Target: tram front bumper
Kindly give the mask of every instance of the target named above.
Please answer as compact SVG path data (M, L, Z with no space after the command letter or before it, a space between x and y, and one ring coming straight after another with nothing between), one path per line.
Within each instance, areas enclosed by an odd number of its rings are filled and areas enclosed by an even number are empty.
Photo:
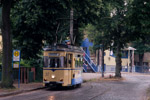
M44 82L45 86L52 86L61 85L65 82L56 82L44 81L43 84Z

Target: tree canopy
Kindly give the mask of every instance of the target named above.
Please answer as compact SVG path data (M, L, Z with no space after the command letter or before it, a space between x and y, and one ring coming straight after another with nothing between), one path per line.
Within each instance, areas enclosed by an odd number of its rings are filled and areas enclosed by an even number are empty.
M47 44L51 44L55 42L60 43L63 39L64 41L68 35L69 37L69 25L70 13L70 9L73 8L74 12L74 37L76 37L75 44L79 45L83 37L83 35L80 30L80 28L90 22L94 22L94 20L97 16L96 10L100 8L100 0L93 0L81 1L75 0L77 1L71 0L67 0L69 1L63 0L62 1L56 0L46 0L46 3L40 0L22 0L15 4L15 5L11 12L12 27L13 37L14 41L13 42L15 48L20 48L23 55L22 55L24 59L32 58L36 58L42 48L43 44L46 42Z
M2 22L2 8L0 8L0 28L1 30Z
M133 42L133 46L137 49L136 52L138 55L139 53L139 59L141 67L143 64L143 60L144 54L145 52L149 52L150 50L149 45L150 47L149 41L150 31L149 26L150 28L150 10L149 12L150 6L150 2L147 0L133 0L129 9L130 9L128 13L128 23L129 21L128 25L129 25L131 30L134 35L134 38L136 38L136 41Z
M103 44L106 50L108 48L113 49L116 53L116 77L121 77L121 72L120 74L121 68L121 48L124 48L126 44L132 41L134 36L131 31L129 27L127 21L128 23L127 11L128 13L128 6L129 6L131 2L123 0L102 0L102 5L103 5L99 12L100 12L99 19L95 27L96 27L97 31L98 31L96 35L92 35L95 37L95 41L96 45Z

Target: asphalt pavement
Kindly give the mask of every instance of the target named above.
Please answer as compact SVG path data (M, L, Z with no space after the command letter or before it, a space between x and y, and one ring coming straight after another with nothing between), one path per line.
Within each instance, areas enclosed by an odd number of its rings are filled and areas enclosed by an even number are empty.
M150 88L150 75L145 74L133 73L122 73L123 79L119 80L112 80L106 77L113 74L109 73L105 74L105 79L107 80L96 80L88 81L90 79L99 79L99 78L101 75L102 74L92 73L87 74L87 73L83 75L84 80L85 80L84 75L85 75L88 82L83 83L81 87L80 88L68 89L45 89L40 89L36 91L33 91L20 94L11 96L3 97L0 98L0 100L148 100L147 97L147 89ZM101 77L100 79L102 79ZM89 78L90 77L92 78Z
M21 83L19 87L17 83L14 84L15 88L16 89L0 89L0 97L3 97L7 96L14 95L27 92L32 91L33 91L45 88L44 86L43 88L43 83L41 82L36 83L34 82L35 83L22 84ZM99 73L85 73L81 74L83 75L83 80L84 82L87 81L94 79L97 79L101 77L101 74Z
M110 99L113 98L114 98L118 96L122 98L123 99L118 99L118 100L124 100L126 99L121 96L124 94L128 95L131 99L127 99L130 100L136 100L135 96L132 97L133 93L132 93L134 90L134 94L140 94L145 95L141 93L145 93L145 91L150 82L150 80L146 80L150 75L143 74L137 73L122 73L122 76L125 78L127 78L127 80L125 79L123 83L117 81L116 83L112 82L113 83L109 82L109 83L107 82L99 84L95 83L90 84L89 88L90 87L92 87L91 89L95 90L97 89L102 90L98 92L99 94L103 94L104 97L102 98L102 96L98 98L101 98L100 100L117 100L117 99ZM39 90L45 88L44 86L43 88L43 83L41 82L39 83L34 83L24 84L20 84L20 88L18 88L18 84L14 84L14 87L15 85L16 89L0 89L0 97L5 97L13 95L17 95L18 94L31 92L37 90ZM83 78L84 82L85 82L89 83L93 81L91 80L97 79L101 79L101 73L83 73ZM114 73L104 73L105 77L114 76ZM119 88L112 88L115 87L117 83L118 87ZM108 94L105 94L105 92L108 92ZM147 100L145 99L140 99L143 100ZM116 91L120 91L119 93ZM118 95L116 94L114 93L118 93ZM98 84L98 88L97 87ZM92 91L94 92L96 91ZM95 94L97 94L96 92ZM117 92L114 92L115 91ZM126 92L123 92L124 91ZM104 98L106 99L103 99Z

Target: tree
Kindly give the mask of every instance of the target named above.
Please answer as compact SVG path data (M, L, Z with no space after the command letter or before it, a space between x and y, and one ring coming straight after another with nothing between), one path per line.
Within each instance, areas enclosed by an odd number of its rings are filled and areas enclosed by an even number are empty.
M129 21L128 23L132 31L136 37L136 38L140 39L138 38L144 39L145 37L145 35L149 35L150 33L150 28L149 30L150 24L150 16L149 18L150 13L149 8L150 10L150 2L147 0L134 0L131 5L129 9L128 17Z
M102 64L101 62L102 70L102 77L104 77L104 51L109 48L109 43L111 43L109 40L109 35L107 36L105 35L104 37L104 30L102 31L100 31L100 28L102 28L102 26L101 27L97 25L98 26L94 25L88 24L86 28L85 27L85 32L88 36L91 42L92 40L94 45L93 48L94 50L98 50L98 53L100 48L102 52ZM101 25L105 25L102 23L101 23Z
M71 1L61 0L63 1L57 0L46 0L46 3L41 0L22 0L16 4L12 10L11 15L13 25L13 31L12 29L13 35L13 43L15 48L20 48L22 53L22 58L27 59L33 58L37 58L38 55L42 49L43 46L45 42L50 45L54 43L54 42L61 43L61 41L66 39L67 36L68 38L69 29L70 9L73 8L74 14L74 29L75 45L79 45L82 40L83 36L80 30L80 28L92 20L93 16L97 16L95 12L92 12L97 9L98 9L99 5L99 0L76 1L70 0Z
M62 28L62 24L63 24L65 28L61 29L61 30L65 30L70 27L67 25L62 23L67 21L66 20L62 20L58 18L64 18L64 15L66 15L64 11L65 10L67 11L60 2L57 1L59 0L47 0L46 3L41 0L21 0L16 4L12 10L11 15L12 22L13 24L13 39L14 48L18 48L21 49L23 59L27 59L38 58L38 54L41 52L44 42L46 42L46 44L52 44L57 41L61 39L59 38L64 38L66 32L68 31L60 32L60 28L58 31L57 38L59 39L56 39L56 31L59 23L61 23L60 25Z
M150 48L149 39L148 40L149 36L145 36L145 38L143 39L139 39L133 42L132 44L135 49L136 47L136 49L135 53L139 55L139 65L142 66L143 66L143 60L145 51L146 52L150 52Z
M134 38L136 38L136 41L134 42L133 43L134 48L137 48L136 53L139 54L139 58L140 66L143 66L143 61L144 53L150 51L149 44L150 28L149 30L150 24L150 10L149 12L150 6L150 2L147 0L133 0L129 9L128 17L129 21L128 19L128 25L130 26L130 30L131 28L133 35L134 33Z
M99 12L100 13L99 20L97 20L98 23L96 25L98 33L94 36L95 38L96 44L103 44L105 49L109 48L114 50L116 55L116 67L115 76L117 77L121 77L121 73L120 73L122 65L121 64L121 49L125 47L128 42L132 41L134 36L131 33L127 25L127 20L128 20L126 16L128 9L128 5L130 4L130 0L129 1L127 0L102 0L102 7Z
M2 22L2 8L0 6L0 28L1 30Z
M12 68L11 64L12 60L11 61L12 55L12 45L11 38L10 23L10 12L12 1L13 0L1 0L0 3L2 7L2 30L3 46L3 54L2 69L2 81L0 85L3 88L8 88L13 87L12 72Z

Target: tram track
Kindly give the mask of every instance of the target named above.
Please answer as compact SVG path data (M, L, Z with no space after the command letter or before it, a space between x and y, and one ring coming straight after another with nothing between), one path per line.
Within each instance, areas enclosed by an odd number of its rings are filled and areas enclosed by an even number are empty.
M61 100L68 100L66 99L70 100L69 99L73 100L80 99L81 100L81 97L82 99L83 100L93 100L98 97L106 93L111 90L111 87L109 87L108 86L103 84L104 85L97 86L97 84L89 83L87 84L84 85L84 86L77 90L78 89L76 89L72 91L71 92L70 90L71 94L76 94L76 96L74 97L67 96L63 97L63 99ZM108 87L107 89L103 88L102 92L101 90L100 92L102 93L97 93L97 91L100 87L101 89L103 87ZM64 95L58 95L62 97ZM82 98L83 97L84 94L84 97L86 97L86 98ZM76 98L77 99L72 99L72 98ZM95 92L90 92L93 91ZM86 88L87 87L89 88Z
M73 99L71 98L76 98L76 96L79 97L79 98L83 96L83 94L86 95L88 95L90 91L94 89L94 86L88 83L89 84L82 84L84 85L80 88L76 88L72 90L66 90L68 91L62 90L66 92L63 92L63 95L61 92L63 91L59 91L54 95L52 95L56 98L53 100L61 100L59 99L64 100L75 100L77 99ZM77 95L73 95L71 96L67 94L69 94L75 94ZM80 100L82 99L78 99ZM60 97L62 98L59 98Z
M97 93L97 91L94 93L92 93L96 95L90 97L90 98L87 99L89 100L93 100L97 98L98 97L103 95L111 90L111 87L107 85L103 84L100 84L100 87L97 85L99 83L94 83L93 85L93 89L98 90L98 88L99 88L103 89L102 88L105 90L99 91L99 93ZM104 89L104 87L105 87L105 88ZM106 89L106 87L107 87L107 88Z
M82 88L69 89L69 90L67 89L53 90L46 88L47 89L42 89L38 91L34 91L18 95L11 100L19 100L24 94L25 99L21 99L24 100L50 100L48 99L53 100L92 100L106 93L111 89L109 88L105 89L103 88L107 86L107 85L90 82L89 83L85 83L80 87ZM102 90L98 92L99 89L103 89ZM32 94L32 96L30 95L28 94ZM18 99L15 98L17 97Z
M96 95L90 98L89 100L93 100L98 97L101 96L111 90L111 88L110 88L106 90L102 93Z
M88 89L87 87L85 90L80 89L81 91L82 92L87 93L92 89L95 87L92 85L90 85ZM81 86L81 88L82 88L82 87Z

